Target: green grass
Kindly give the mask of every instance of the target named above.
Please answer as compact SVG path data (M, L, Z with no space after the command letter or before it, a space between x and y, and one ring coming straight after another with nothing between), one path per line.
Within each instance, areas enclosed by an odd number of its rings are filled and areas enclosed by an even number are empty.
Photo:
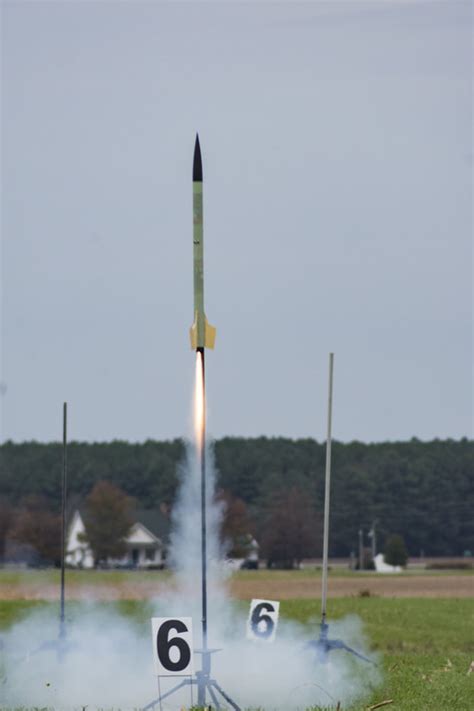
M51 603L40 601L7 600L9 601L0 601L0 631L7 629L13 624L19 621L35 610L42 608L47 609L51 607Z
M474 657L474 600L464 599L390 599L370 598L341 598L330 601L330 615L334 620L349 613L357 614L364 622L364 628L374 650L382 652L385 677L383 685L376 690L369 701L363 706L354 706L354 711L391 698L394 703L387 707L405 711L474 711L474 674L466 674ZM282 614L306 623L319 614L319 601L292 600L282 602L281 609Z
M342 711L360 711L390 698L394 702L385 708L400 711L474 711L474 673L468 675L469 666L474 659L474 599L389 599L373 597L363 598L334 598L329 605L330 622L350 614L358 615L363 621L365 631L373 649L381 653L384 667L384 681L362 705L357 705ZM308 625L319 616L319 600L290 600L281 602L281 615ZM53 603L25 601L0 601L0 629L4 629L39 606L53 608ZM151 607L142 601L123 601L118 603L103 603L104 607L112 606L122 614L133 619L147 634ZM73 603L67 608L72 617L79 613L80 603Z

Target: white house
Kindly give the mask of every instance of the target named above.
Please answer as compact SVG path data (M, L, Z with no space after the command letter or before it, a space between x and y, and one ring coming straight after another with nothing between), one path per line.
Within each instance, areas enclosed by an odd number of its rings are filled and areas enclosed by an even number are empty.
M79 510L75 510L67 530L66 549L66 554L65 559L66 565L79 568L94 568L94 561L91 549L89 548L88 544L80 541L80 535L85 532L85 527L81 516Z
M139 568L164 567L166 559L166 550L165 539L169 524L161 511L139 511L134 514L135 522L131 528L126 540L127 553L120 559L110 559L106 562L112 567L129 566ZM68 528L66 552L66 564L78 568L94 568L93 554L88 544L81 540L81 534L85 533L86 528L80 510L75 509Z
M396 566L390 565L385 562L383 553L380 553L374 557L374 562L376 571L382 573L398 573L402 571L402 569L400 566Z

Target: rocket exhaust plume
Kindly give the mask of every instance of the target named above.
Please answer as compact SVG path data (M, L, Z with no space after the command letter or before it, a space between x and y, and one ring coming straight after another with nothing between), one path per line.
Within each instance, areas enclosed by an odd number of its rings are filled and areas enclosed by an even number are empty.
M205 405L204 384L203 361L203 355L199 350L196 355L195 381L194 398L194 426L196 449L199 456L205 444L204 442L205 432Z
M202 603L202 643L203 665L205 665L207 650L207 531L206 508L206 458L205 443L206 435L205 382L204 349L198 349L196 355L195 402L195 439L197 456L200 464L201 486L201 581ZM202 689L200 702L205 703L204 693Z

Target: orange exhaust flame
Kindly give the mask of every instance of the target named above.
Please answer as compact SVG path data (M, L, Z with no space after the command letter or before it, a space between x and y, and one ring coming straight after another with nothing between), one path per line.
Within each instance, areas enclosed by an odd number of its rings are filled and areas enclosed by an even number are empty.
M196 355L195 391L194 396L194 420L196 445L199 453L201 452L203 447L205 417L204 406L204 390L203 371L202 354L198 351Z

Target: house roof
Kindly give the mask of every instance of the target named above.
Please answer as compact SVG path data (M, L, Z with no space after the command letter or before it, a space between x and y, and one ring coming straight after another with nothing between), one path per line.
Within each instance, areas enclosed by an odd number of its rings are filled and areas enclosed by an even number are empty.
M152 533L158 538L160 538L164 543L168 542L170 530L170 521L169 517L165 516L161 510L157 509L150 510L142 509L138 509L131 514L134 521L141 523Z
M171 525L170 518L163 513L160 509L137 509L131 512L131 516L133 523L140 523L148 529L153 535L161 540L164 544L168 543ZM75 512L78 511L84 524L86 520L84 500L76 496L69 503L68 507L67 524L69 528L72 523Z

